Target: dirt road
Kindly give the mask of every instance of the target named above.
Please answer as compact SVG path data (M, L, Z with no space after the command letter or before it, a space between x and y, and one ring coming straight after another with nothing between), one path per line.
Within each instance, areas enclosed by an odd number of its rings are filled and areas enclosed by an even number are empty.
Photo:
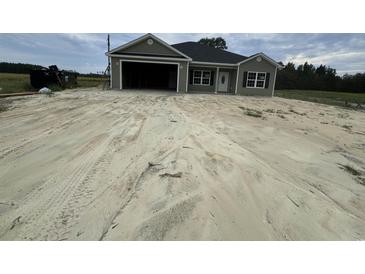
M257 98L234 96L104 91L84 90L58 93L54 97L38 96L3 99L10 103L10 109L0 113L0 240L6 240L342 240L365 239L365 113L306 102L276 98Z

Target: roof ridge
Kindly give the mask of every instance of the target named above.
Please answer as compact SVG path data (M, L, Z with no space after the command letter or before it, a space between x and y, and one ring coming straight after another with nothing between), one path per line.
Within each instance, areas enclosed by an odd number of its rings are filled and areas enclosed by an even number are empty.
M171 44L171 46L180 45L182 44L193 43L203 47L206 47L212 49L218 50L223 52L232 54L244 57L245 58L246 58L248 57L234 52L233 52L223 49L221 49L213 47L203 44L200 43L195 41L188 41L179 43L173 44Z

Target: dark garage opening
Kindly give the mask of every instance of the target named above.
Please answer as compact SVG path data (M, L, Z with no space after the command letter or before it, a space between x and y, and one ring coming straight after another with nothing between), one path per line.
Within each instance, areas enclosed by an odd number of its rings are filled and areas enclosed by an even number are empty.
M122 69L123 89L158 89L176 91L177 87L177 65L169 64L152 63L130 62L122 62Z

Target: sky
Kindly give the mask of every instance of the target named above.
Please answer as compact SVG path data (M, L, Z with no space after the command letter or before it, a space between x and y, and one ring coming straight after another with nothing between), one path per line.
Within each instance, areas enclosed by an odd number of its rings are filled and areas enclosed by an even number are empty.
M263 52L272 58L283 63L292 62L298 65L306 61L315 65L324 64L336 69L339 76L346 73L353 74L360 72L365 72L365 34L273 34L213 33L156 33L154 34L169 44L191 41L196 41L204 37L223 37L226 41L229 51L248 56L259 52ZM56 34L10 34L0 34L0 62L15 62L36 64L47 66L55 64L61 69L69 69L84 73L105 71L107 59L104 54L107 50L107 34L78 34L74 33ZM111 34L111 48L117 47L138 37L143 34L123 33L125 34Z

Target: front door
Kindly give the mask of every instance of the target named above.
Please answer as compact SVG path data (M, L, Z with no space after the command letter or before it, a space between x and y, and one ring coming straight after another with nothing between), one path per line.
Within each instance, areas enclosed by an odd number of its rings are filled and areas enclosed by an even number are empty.
M228 84L229 72L225 72L222 71L220 72L219 73L218 91L220 92L227 92L228 90Z

